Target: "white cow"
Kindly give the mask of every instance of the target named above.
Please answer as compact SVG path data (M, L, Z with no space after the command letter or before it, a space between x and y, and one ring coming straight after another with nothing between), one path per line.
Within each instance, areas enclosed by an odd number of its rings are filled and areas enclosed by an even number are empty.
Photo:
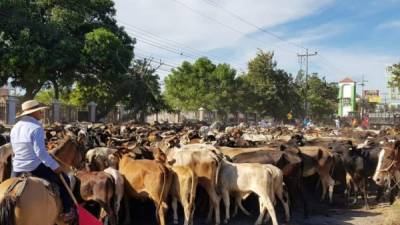
M100 171L110 166L116 168L116 165L113 165L113 164L110 159L111 159L111 155L115 154L119 151L116 149L114 149L106 147L98 147L91 149L86 153L85 157L88 164L91 168L96 168L96 170Z
M266 213L268 212L272 218L273 225L277 225L278 224L274 207L275 195L280 199L285 208L286 220L289 221L289 215L288 198L284 199L283 186L283 176L281 171L274 166L254 163L240 163L242 164L231 163L223 159L220 163L220 168L218 182L218 190L220 190L225 206L225 218L224 222L227 223L230 218L230 194L235 193L236 203L241 207L240 199L244 196L246 196L251 193L257 194L259 198L260 210L260 214L255 223L257 225L262 224L264 220L268 220Z
M170 194L172 198L172 204L174 224L178 224L178 218L177 207L178 199L182 205L184 212L185 217L184 221L184 225L189 225L193 224L193 217L195 206L195 198L198 181L198 177L197 176L192 169L186 166L173 166L170 168L173 175L173 180L170 191Z

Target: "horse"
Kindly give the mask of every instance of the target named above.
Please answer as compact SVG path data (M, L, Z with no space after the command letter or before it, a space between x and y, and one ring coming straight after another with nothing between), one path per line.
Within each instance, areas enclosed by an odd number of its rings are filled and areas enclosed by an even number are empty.
M31 177L27 177L23 178L10 178L0 184L0 225L35 225L39 224L44 225L62 225L66 224L58 217L61 211L61 199L51 190L51 185L43 179ZM67 137L60 145L60 146L50 152L60 163L64 171L69 171L73 166L78 168L83 165L82 161L83 157L82 153L77 142ZM42 213L45 208L46 213Z
M1 146L0 147L0 183L6 179L10 177L11 171L10 164L11 157L13 153L12 148L10 143L9 143Z
M400 141L397 141L393 144L387 144L383 146L379 154L378 164L374 174L373 179L378 186L384 187L384 186L388 187L388 191L390 192L394 189L400 190ZM394 196L391 196L391 204L394 200Z

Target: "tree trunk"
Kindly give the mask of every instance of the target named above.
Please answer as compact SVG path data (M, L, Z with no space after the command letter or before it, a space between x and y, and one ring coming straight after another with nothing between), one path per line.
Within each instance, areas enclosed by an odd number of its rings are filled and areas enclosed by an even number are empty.
M53 86L54 90L54 98L57 100L59 100L59 96L60 92L58 83L56 82L58 81L52 81Z
M33 87L24 89L26 90L25 96L24 94L23 99L23 101L30 100L34 99L34 98L39 91L40 91L41 87L41 86L39 87Z

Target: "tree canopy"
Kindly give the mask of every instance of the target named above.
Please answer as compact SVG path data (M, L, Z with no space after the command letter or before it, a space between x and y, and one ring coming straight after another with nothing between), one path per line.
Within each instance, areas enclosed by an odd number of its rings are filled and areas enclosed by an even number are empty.
M114 18L115 12L113 0L58 1L54 0L39 0L35 1L0 1L0 47L0 80L4 85L10 77L14 86L23 87L26 91L25 98L32 98L44 87L53 87L55 93L54 98L59 99L60 87L71 87L74 83L78 82L83 86L91 85L105 80L111 82L118 79L124 68L129 66L133 56L133 49L134 41L124 32L122 28L118 27Z
M250 101L248 107L254 111L259 113L263 116L270 116L279 119L285 118L287 113L292 110L297 109L299 98L295 89L291 75L281 69L277 69L277 63L273 60L274 54L271 52L266 52L260 50L255 57L248 62L248 73L243 77L245 82L247 83Z
M201 107L210 110L220 110L226 113L232 111L236 103L232 97L235 91L236 85L235 81L236 71L227 64L220 64L216 65L206 58L199 58L192 64L188 62L183 62L181 66L173 70L165 79L165 98L167 102L173 109L188 110L197 110Z
M11 78L12 85L25 89L25 99L30 99L41 93L37 97L41 100L49 103L54 99L59 99L63 102L83 106L92 101L96 102L100 118L108 113L117 102L125 102L128 108L137 112L149 112L158 111L165 106L161 94L159 79L155 69L150 65L149 61L134 60L133 52L135 41L116 22L114 4L112 0L90 0L72 1L39 0L35 1L0 1L0 81L3 85Z
M321 121L335 113L337 101L337 89L336 85L327 83L324 78L319 78L317 74L312 75L308 80L308 88L306 89L306 82L301 71L294 81L292 75L277 67L273 52L260 51L248 62L248 73L236 74L236 71L226 64L220 64L216 65L210 60L206 58L200 58L193 63L185 62L179 67L173 70L165 79L165 90L164 95L167 102L173 109L186 110L197 110L202 107L208 110L217 110L224 113L249 112L255 112L262 116L269 116L282 121L286 116L288 112L292 111L295 117L301 118L305 116L304 103L306 98L309 105L309 115L317 121Z
M337 109L337 103L338 101L337 96L338 92L338 88L336 83L328 83L323 76L321 79L316 73L309 76L307 84L306 86L305 76L303 72L304 71L300 71L296 78L296 83L298 92L301 97L301 105L304 110L304 101L307 101L308 115L312 118L317 121L325 121L332 118L329 117L336 113ZM306 116L305 111L302 111L301 116Z
M392 78L388 81L389 86L392 87L399 88L400 90L400 63L396 64L392 64L394 65L390 66L390 73L392 74Z

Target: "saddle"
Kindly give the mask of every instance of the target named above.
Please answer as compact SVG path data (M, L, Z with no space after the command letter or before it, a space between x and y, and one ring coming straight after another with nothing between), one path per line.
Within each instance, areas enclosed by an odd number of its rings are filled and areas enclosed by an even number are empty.
M54 183L50 183L50 182L44 179L32 176L32 174L28 173L24 173L19 176L14 181L7 189L5 193L9 193L14 190L17 186L17 185L21 183L22 185L16 190L16 194L15 197L18 198L20 197L25 189L28 182L28 180L33 180L38 181L44 185L51 195L58 197L60 197L60 194L58 185Z

